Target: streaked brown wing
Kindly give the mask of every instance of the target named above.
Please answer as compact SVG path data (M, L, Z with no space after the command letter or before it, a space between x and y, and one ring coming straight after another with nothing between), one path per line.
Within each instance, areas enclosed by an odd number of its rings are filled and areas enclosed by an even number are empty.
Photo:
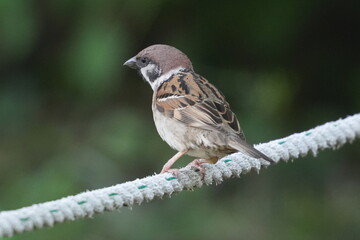
M210 130L217 130L223 132L227 132L231 131L235 134L239 135L241 139L245 140L245 137L241 129L238 121L235 115L231 110L222 93L204 78L192 72L181 72L171 78L160 86L156 96L156 108L165 115L173 118L190 126Z

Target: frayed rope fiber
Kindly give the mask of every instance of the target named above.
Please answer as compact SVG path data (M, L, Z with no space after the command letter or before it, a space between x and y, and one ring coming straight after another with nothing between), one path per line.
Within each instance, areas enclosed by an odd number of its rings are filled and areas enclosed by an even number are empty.
M167 173L163 174L159 174L97 190L89 191L57 200L33 205L16 210L0 212L0 237L8 236L49 226L66 221L74 221L81 218L90 217L97 213L101 213L105 211L111 211L124 207L130 207L135 204L140 204L144 201L150 201L156 198L160 198L185 190L200 187L204 184L208 185L214 183L219 184L225 179L232 177L237 177L252 170L259 171L262 166L268 166L269 162L252 158L239 153L235 153L221 159L215 164L204 164L206 171L204 177L193 169L187 168L182 168L178 176ZM355 115L319 126L301 133L296 133L284 138L258 145L255 147L277 162L281 160L285 161L305 156L310 152L316 155L320 150L329 149L336 149L346 143L351 142L360 137L360 113Z

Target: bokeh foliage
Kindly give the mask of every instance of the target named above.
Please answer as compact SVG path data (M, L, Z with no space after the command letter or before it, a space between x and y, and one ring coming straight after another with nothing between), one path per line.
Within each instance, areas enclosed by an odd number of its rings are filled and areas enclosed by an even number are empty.
M257 143L279 138L360 111L360 1L321 0L305 1L221 1L109 0L97 1L75 0L1 0L0 8L0 210L8 210L58 198L83 191L107 186L158 172L162 165L174 152L158 137L153 123L150 105L152 92L136 73L123 67L122 63L143 48L154 43L166 43L181 49L192 59L195 69L221 89L237 114L250 142ZM257 174L251 174L216 187L208 187L137 207L130 211L126 209L84 220L59 225L54 228L23 234L13 239L283 239L353 239L360 234L359 186L360 144L356 142L337 151L325 151L316 158L309 156L289 164L281 163ZM187 157L180 161L179 167L192 159Z

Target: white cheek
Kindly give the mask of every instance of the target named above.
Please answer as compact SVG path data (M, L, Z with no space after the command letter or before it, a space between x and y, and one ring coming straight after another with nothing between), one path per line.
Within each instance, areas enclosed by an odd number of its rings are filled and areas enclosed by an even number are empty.
M152 81L151 83L146 75L144 75L143 69L141 69L141 71L144 77L150 84L153 90L155 91L161 84L162 83L167 80L173 75L178 73L179 71L185 69L182 67L178 67L178 68L171 70L164 74L163 74L157 79L153 82ZM146 72L148 70L145 70L145 74Z
M155 70L156 69L156 65L154 64L151 64L147 65L147 66L140 69L142 75L145 79L145 80L151 84L151 82L147 74L147 72L150 72Z

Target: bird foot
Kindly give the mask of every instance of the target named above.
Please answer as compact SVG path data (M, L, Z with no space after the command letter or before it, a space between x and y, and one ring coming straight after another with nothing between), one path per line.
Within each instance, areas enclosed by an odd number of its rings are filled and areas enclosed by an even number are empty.
M194 160L187 165L187 166L191 167L195 167L202 175L203 177L205 174L205 169L202 165L202 164L207 163L214 163L210 160L206 159L196 159Z
M174 175L174 176L178 176L179 174L179 169L173 168L175 169L169 169L163 168L160 173L160 174L165 173L170 173Z

